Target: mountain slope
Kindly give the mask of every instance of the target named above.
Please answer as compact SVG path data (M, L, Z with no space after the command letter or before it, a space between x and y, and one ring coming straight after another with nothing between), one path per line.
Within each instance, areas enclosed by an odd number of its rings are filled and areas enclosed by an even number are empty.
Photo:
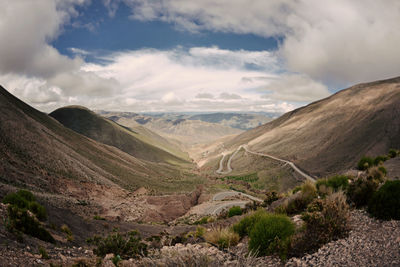
M21 187L29 187L35 190L44 192L65 193L66 180L77 184L85 182L108 185L116 185L132 190L143 187L158 191L166 192L192 189L194 178L185 178L186 169L182 167L178 168L168 164L152 162L138 159L113 147L101 144L75 132L65 127L54 119L24 103L0 87L0 182Z
M142 128L136 127L136 131L124 127L112 121L98 115L84 107L76 106L70 106L58 109L49 114L49 115L57 120L65 126L75 131L99 142L116 147L129 154L137 158L155 162L162 162L174 164L183 164L188 163L188 157L182 152L176 149L163 138ZM159 147L167 147L165 150ZM152 144L158 144L158 146Z
M110 112L102 111L100 114L105 117L110 119L120 124L133 129L139 125L141 125L162 136L179 144L189 146L197 144L201 144L208 143L223 137L235 134L241 133L242 130L233 128L215 123L206 122L198 120L191 120L187 115L177 114L166 114L154 116L149 116L126 112Z
M237 136L225 144L226 147L236 147L242 144L248 144L251 150L270 154L293 161L302 168L315 175L324 175L333 173L353 167L362 155L372 155L385 154L391 148L400 148L400 77L392 79L356 85L341 91L325 99L313 103L285 114L278 119Z
M256 127L266 123L272 120L271 118L263 115L255 114L230 113L211 113L209 114L200 114L194 115L189 117L189 120L198 120L206 122L215 123L230 127L239 129L244 130L248 130Z

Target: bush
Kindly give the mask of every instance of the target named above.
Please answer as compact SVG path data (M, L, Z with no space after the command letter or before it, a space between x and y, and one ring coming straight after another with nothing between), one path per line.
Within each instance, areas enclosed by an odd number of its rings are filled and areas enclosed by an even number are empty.
M18 192L14 193L10 193L3 198L3 203L8 204L10 204L19 208L20 209L27 209L34 213L37 218L42 221L45 221L47 218L47 213L44 207L38 203L37 204L36 199L32 193L26 190L19 190Z
M345 237L349 231L349 208L346 202L345 195L341 192L330 195L325 199L316 199L308 206L307 211L302 216L302 218L305 222L305 229L294 237L292 244L292 249L291 254L295 256L300 256L306 252L308 253L316 250L323 245L333 240Z
M111 234L106 237L101 237L95 236L87 240L88 243L97 246L93 251L97 256L103 257L107 254L113 253L115 256L119 255L122 259L137 258L140 256L147 256L147 245L141 242L141 239L137 231L132 231L125 234L122 234L114 230Z
M254 225L264 216L268 216L268 213L263 210L258 210L252 214L245 217L239 222L233 226L233 228L234 232L238 233L241 238L245 236L250 234L251 229L253 229Z
M364 156L365 157L362 157L358 163L357 168L360 170L365 170L374 165L374 160L372 158Z
M383 182L387 171L386 170L383 166L378 166L380 167L373 167L368 169L367 174L367 179L374 180L378 182Z
M395 158L397 156L398 152L398 151L394 149L390 149L388 155L390 158Z
M234 217L232 216L242 215L242 209L238 206L234 206L230 208L228 212L228 217Z
M327 179L319 179L316 184L316 187L319 192L322 187L323 186L332 188L334 192L336 192L340 190L344 190L348 187L349 183L349 177L342 175L336 175L338 176L334 176Z
M280 197L276 191L269 191L269 193L268 191L264 200L263 205L265 207L271 204L275 201L279 199Z
M346 193L349 200L358 208L362 207L368 204L369 201L373 194L377 189L379 185L379 182L375 180L370 178L360 177L354 181L350 184Z
M317 190L315 184L307 180L301 187L301 191L294 195L282 204L282 205L278 210L282 211L287 214L291 215L300 213L305 210L308 204L312 202L313 199L317 197Z
M253 253L257 253L258 256L270 255L275 253L279 254L281 258L286 258L287 252L290 242L290 237L294 234L295 230L295 226L293 222L285 215L271 214L266 215L268 216L263 216L254 226L250 233L249 248Z
M388 181L377 191L373 195L368 204L368 211L375 217L386 220L394 219L396 220L400 220L400 181L399 180L395 181Z
M41 247L39 247L39 254L41 255L42 259L48 259L50 258L45 248Z
M20 209L19 207L12 205L8 206L8 211L7 226L8 230L12 232L19 231L32 236L48 242L55 243L54 239L48 231L41 226L39 221L35 217L30 215L26 209Z
M387 160L387 157L385 156L378 156L374 159L374 163L373 161L374 165L375 165L377 166L381 164Z
M228 248L232 246L234 246L238 243L240 238L239 235L229 228L214 228L204 234L204 237L206 241L216 245L221 248Z

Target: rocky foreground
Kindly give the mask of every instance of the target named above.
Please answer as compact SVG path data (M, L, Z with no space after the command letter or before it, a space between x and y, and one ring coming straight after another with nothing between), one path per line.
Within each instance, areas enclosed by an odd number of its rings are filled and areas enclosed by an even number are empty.
M222 251L206 244L177 244L173 246L165 246L151 256L140 259L132 259L119 262L119 266L249 266L368 266L400 266L400 221L380 221L369 217L366 212L359 210L351 211L351 220L352 230L347 238L328 243L313 254L307 255L302 258L291 258L285 263L280 261L277 257L271 256L259 258L245 256L247 252L246 239L236 247L228 251ZM4 243L0 244L0 266L48 266L58 264L65 266L70 266L79 262L84 262L89 265L97 263L91 250L80 248L60 248L48 249L50 259L43 259L28 246L15 242ZM103 259L102 266L114 266L111 260L114 255L108 255Z

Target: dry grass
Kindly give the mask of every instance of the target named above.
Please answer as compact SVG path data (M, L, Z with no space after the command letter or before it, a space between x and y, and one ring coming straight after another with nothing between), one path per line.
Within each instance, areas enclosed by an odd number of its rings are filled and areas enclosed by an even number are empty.
M205 233L204 237L206 241L215 245L219 245L217 246L223 248L228 248L232 246L234 246L238 244L240 238L238 234L234 232L231 228L225 228L215 227L217 228L213 228Z

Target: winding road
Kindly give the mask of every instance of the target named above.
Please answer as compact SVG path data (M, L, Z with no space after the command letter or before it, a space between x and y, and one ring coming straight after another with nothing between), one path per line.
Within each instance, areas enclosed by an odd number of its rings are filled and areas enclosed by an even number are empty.
M216 172L216 173L221 174L226 174L231 172L232 171L231 162L234 157L239 151L242 148L244 148L246 152L256 155L270 158L274 160L282 162L289 165L291 168L305 178L311 181L312 182L316 182L316 179L307 174L298 168L293 162L275 157L271 155L257 152L254 152L249 150L247 145L240 145L236 150L231 156L228 160L227 165L227 170L223 172L223 163L225 158L227 154L223 154L223 157L220 162L219 168Z
M246 204L252 202L250 201L263 202L263 200L247 194L235 191L223 191L225 192L220 192L214 195L211 202L209 206L205 209L204 214L213 215L217 215L223 211L228 209L234 206L238 206L242 208L245 208ZM235 197L241 197L248 198L248 200L240 200L242 199L234 200L230 200L224 201L224 199L229 198L233 198Z

